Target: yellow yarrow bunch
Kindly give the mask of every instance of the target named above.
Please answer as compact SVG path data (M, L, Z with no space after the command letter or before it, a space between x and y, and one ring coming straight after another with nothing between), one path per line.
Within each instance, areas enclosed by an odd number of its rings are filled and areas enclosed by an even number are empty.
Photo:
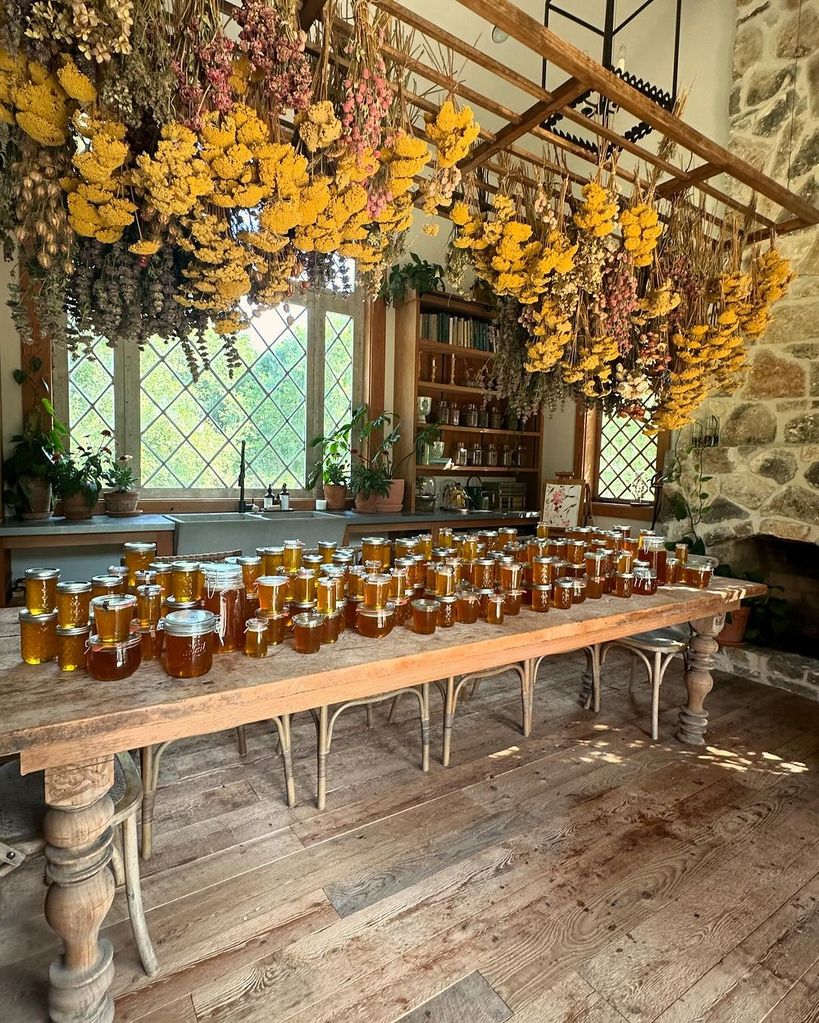
M335 183L331 181L329 185L330 201L322 211L312 220L301 225L297 228L293 237L293 243L297 249L307 252L314 251L326 254L337 250L347 242L361 241L366 238L367 208L367 192L363 186L356 183L341 191L336 190Z
M752 285L748 303L748 308L741 317L741 327L744 333L752 337L759 337L770 323L772 305L785 295L795 275L788 261L782 257L775 248L771 248L762 255L754 254L751 277Z
M57 77L41 65L33 61L27 63L27 74L14 91L13 102L17 109L15 119L22 131L41 145L48 147L64 146L68 139L69 108L67 95Z
M682 297L678 292L672 291L671 282L668 280L655 287L649 288L643 297L638 300L639 312L635 312L632 316L632 321L636 324L641 326L651 319L666 317L669 313L679 306Z
M197 138L194 132L179 123L172 122L163 126L154 156L144 153L136 158L137 167L131 174L131 182L142 194L148 206L154 209L166 221L174 216L181 217L190 214L199 200L210 195L215 187L207 164L197 156L198 150Z
M174 299L182 306L208 312L213 318L220 333L233 333L247 322L238 308L239 301L250 292L251 280L248 268L252 261L252 255L246 248L231 237L227 222L209 212L195 218L185 218L182 223L186 233L179 241L180 248L192 255L191 263L181 272L187 283L180 286Z
M309 152L316 152L327 148L340 138L342 131L342 123L335 113L332 102L325 100L310 105L306 110L296 116L295 123L302 141Z
M531 333L538 339L527 348L526 372L548 372L559 362L573 336L573 327L571 319L567 317L563 306L552 298L545 297L537 307L531 311L532 323Z
M72 99L84 105L95 103L97 96L97 90L90 78L80 71L73 59L67 55L62 58L63 62L62 66L57 72L57 77L65 93Z
M620 217L620 224L623 236L623 244L626 251L630 252L635 266L640 267L649 266L652 261L652 256L663 229L656 209L648 203L641 202L623 211Z
M579 211L575 213L573 218L576 226L583 230L591 233L596 237L605 237L613 232L617 211L617 205L613 193L594 180L585 184L582 190L583 199Z
M581 338L578 342L577 349L571 356L564 356L561 364L563 381L568 384L580 383L580 391L586 398L596 398L607 392L607 385L612 375L613 365L619 354L617 341L608 335Z
M438 167L442 169L453 167L468 154L471 145L480 133L479 125L475 120L472 110L467 106L457 109L451 97L445 101L436 114L425 115L428 136L436 146Z
M380 163L386 167L386 190L393 199L407 194L413 189L415 177L420 174L431 158L431 154L424 140L411 135L403 130L398 130L390 144L383 149L380 156Z
M120 172L129 155L129 149L124 141L125 127L121 122L92 119L78 111L74 114L73 123L78 132L88 139L88 147L73 156L72 162L80 177L62 179L60 184L67 193L68 221L77 234L108 244L118 241L126 228L133 224L136 205L121 194L125 184L125 178Z
M268 175L261 175L260 164L267 159L275 159L276 150L270 143L268 127L252 108L244 104L235 104L230 113L223 115L213 111L204 117L199 132L201 158L207 166L213 181L213 188L208 201L222 208L254 208L272 193Z
M12 126L16 123L14 113L17 91L26 81L27 64L25 58L19 54L13 55L0 47L0 120Z

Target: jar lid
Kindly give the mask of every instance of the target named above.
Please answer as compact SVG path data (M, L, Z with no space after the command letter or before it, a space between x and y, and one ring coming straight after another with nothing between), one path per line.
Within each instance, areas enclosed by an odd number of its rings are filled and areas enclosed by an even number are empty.
M462 590L457 596L456 594L456 599L465 599L473 602L479 600L479 592L473 589Z
M24 572L25 579L44 580L58 578L61 570L53 568L28 568Z
M110 576L115 577L120 581L128 577L128 568L123 565L108 565L107 571Z
M440 602L438 599L422 598L412 600L412 608L423 613L432 613L437 612Z
M528 588L532 591L537 591L541 592L545 591L550 592L552 588L552 586L548 584L533 584ZM559 580L559 582L571 584L573 580Z
M283 547L281 548L283 552L283 550L288 547L293 548L295 547L300 548L304 548L306 545L302 540L298 539L285 539Z
M125 640L110 642L105 642L96 634L89 636L88 643L88 648L96 650L123 651L141 645L141 635L138 631L128 636Z
M290 619L291 617L289 610L283 611L278 611L271 609L263 609L259 608L256 613L256 617L267 621L280 619Z
M183 601L177 600L172 596L165 597L165 605L173 612L195 609L201 607L201 600Z
M243 575L241 570L241 566L223 563L203 563L200 567L204 575L206 585L210 586L219 585L225 585L243 582Z
M633 579L633 573L617 573L615 578L624 579Z
M299 627L312 629L321 627L324 622L325 616L314 612L297 613L293 618L293 623Z
M91 627L89 623L83 626L58 626L56 632L58 637L61 636L78 636L88 634L90 634Z
M172 571L172 565L171 563L155 561L150 563L148 567L151 570L157 573L166 573Z
M458 598L455 594L451 596L439 596L435 599L437 599L439 603L447 605L452 604L456 602Z
M387 538L382 536L368 536L366 537L362 537L361 544L388 544L389 542Z
M192 561L176 561L171 564L171 568L173 572L184 573L191 573L199 570L199 563Z
M123 550L133 552L145 553L152 551L156 552L156 544L153 542L148 542L132 541L123 543Z
M312 612L316 608L317 602L313 601L304 602L290 601L290 608L291 612L295 617L295 615Z
M50 624L57 620L57 611L51 611L36 615L25 609L21 609L18 616L20 622Z
M521 588L512 588L504 591L506 595L517 596L523 597L525 590ZM542 589L547 589L550 587L546 586L539 585L535 588Z
M284 553L284 545L270 545L256 548L257 555L261 556L268 555L279 555Z
M242 566L246 565L253 566L262 564L262 557L257 555L255 556L245 556L236 558L236 564Z
M493 593L487 597L488 601L494 603L502 603L506 600L504 594L498 593Z
M261 633L266 633L268 624L266 619L256 618L249 618L245 624L245 631Z
M571 580L574 590L586 588L587 584L587 578L584 576L579 576Z
M167 615L164 620L164 629L167 635L178 636L196 636L214 632L217 620L216 615L209 611L200 609L175 611Z
M64 594L74 594L90 592L91 588L91 583L86 581L65 581L57 584L57 592Z
M112 594L93 597L90 603L91 608L102 608L106 610L114 610L121 608L133 607L136 603L136 596L129 594Z
M555 581L555 585L563 587L573 587L575 580L571 578L565 578L561 577Z
M377 609L364 606L358 606L356 614L358 616L375 619L378 624L382 624L391 620L394 616L394 603L388 602L384 608Z
M257 585L261 585L265 587L280 588L288 585L290 581L289 576L285 575L266 575L264 576L260 576L257 580Z

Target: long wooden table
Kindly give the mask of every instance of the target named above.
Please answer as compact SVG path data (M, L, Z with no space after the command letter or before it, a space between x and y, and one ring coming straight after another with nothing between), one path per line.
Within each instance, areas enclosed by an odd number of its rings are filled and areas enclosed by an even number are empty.
M679 712L677 739L688 744L703 744L707 722L704 700L712 687L713 657L726 612L738 608L742 597L764 593L764 586L718 578L706 592L683 587L663 588L654 596L622 600L610 597L542 615L526 609L499 627L482 623L443 630L424 638L402 627L381 641L369 641L347 631L334 646L308 658L285 646L259 662L236 654L217 657L213 670L201 679L177 680L167 677L158 663L146 663L133 678L118 683L100 683L83 674L62 675L54 664L31 666L20 663L16 611L0 610L0 755L18 754L22 773L45 770L45 796L49 809L44 822L49 889L44 909L48 922L63 941L64 953L49 970L49 1013L55 1023L109 1023L115 1013L109 991L114 971L112 945L98 934L113 899L114 885L110 869L113 804L107 793L113 782L113 754L187 736L219 731L244 724L464 674L574 650L665 626L690 622L694 628L686 675L688 702Z

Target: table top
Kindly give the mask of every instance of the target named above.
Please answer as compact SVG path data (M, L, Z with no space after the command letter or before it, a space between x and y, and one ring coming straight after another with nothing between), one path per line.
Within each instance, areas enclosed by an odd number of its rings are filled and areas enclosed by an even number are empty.
M288 712L296 712L486 668L497 667L544 654L556 654L659 627L710 617L738 607L741 597L762 594L766 587L743 581L714 578L708 591L684 587L662 587L651 597L637 596L624 600L612 596L587 601L568 610L540 614L526 608L497 627L480 622L420 636L401 626L382 640L369 640L348 629L333 647L323 647L316 655L300 655L288 644L274 648L266 659L250 659L239 653L215 656L213 670L199 679L179 680L168 677L159 662L145 662L132 678L118 682L98 682L84 672L62 674L55 663L35 666L20 662L16 609L0 609L0 754L19 753L23 772L78 762L171 739L217 731Z

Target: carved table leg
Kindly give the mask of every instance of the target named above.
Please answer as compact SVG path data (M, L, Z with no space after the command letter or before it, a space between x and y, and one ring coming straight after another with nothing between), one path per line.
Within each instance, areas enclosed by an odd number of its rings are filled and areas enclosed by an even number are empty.
M114 976L113 945L107 940L99 940L99 931L114 898L114 878L108 867L111 858L113 805L108 793L114 781L113 757L109 756L95 762L49 769L45 773L45 800L48 806L44 821L45 849L49 887L45 903L45 915L50 925L63 941L64 953L49 969L49 1017L55 1023L111 1023L114 1017L114 1006L109 991Z
M326 791L327 761L330 743L329 730L329 706L320 706L319 711L317 734L317 806L318 810L324 810L326 805Z
M719 648L715 637L723 627L725 615L721 615L690 622L694 631L690 641L685 680L688 696L687 706L680 709L676 736L679 741L692 745L704 745L707 717L703 704L713 685L711 670L714 664L714 655Z
M450 763L452 731L454 723L456 696L455 676L449 676L446 681L446 687L444 699L444 714L442 760L443 766L448 767Z
M535 663L533 658L522 662L521 687L522 715L522 729L524 737L530 736L532 729L533 712Z

